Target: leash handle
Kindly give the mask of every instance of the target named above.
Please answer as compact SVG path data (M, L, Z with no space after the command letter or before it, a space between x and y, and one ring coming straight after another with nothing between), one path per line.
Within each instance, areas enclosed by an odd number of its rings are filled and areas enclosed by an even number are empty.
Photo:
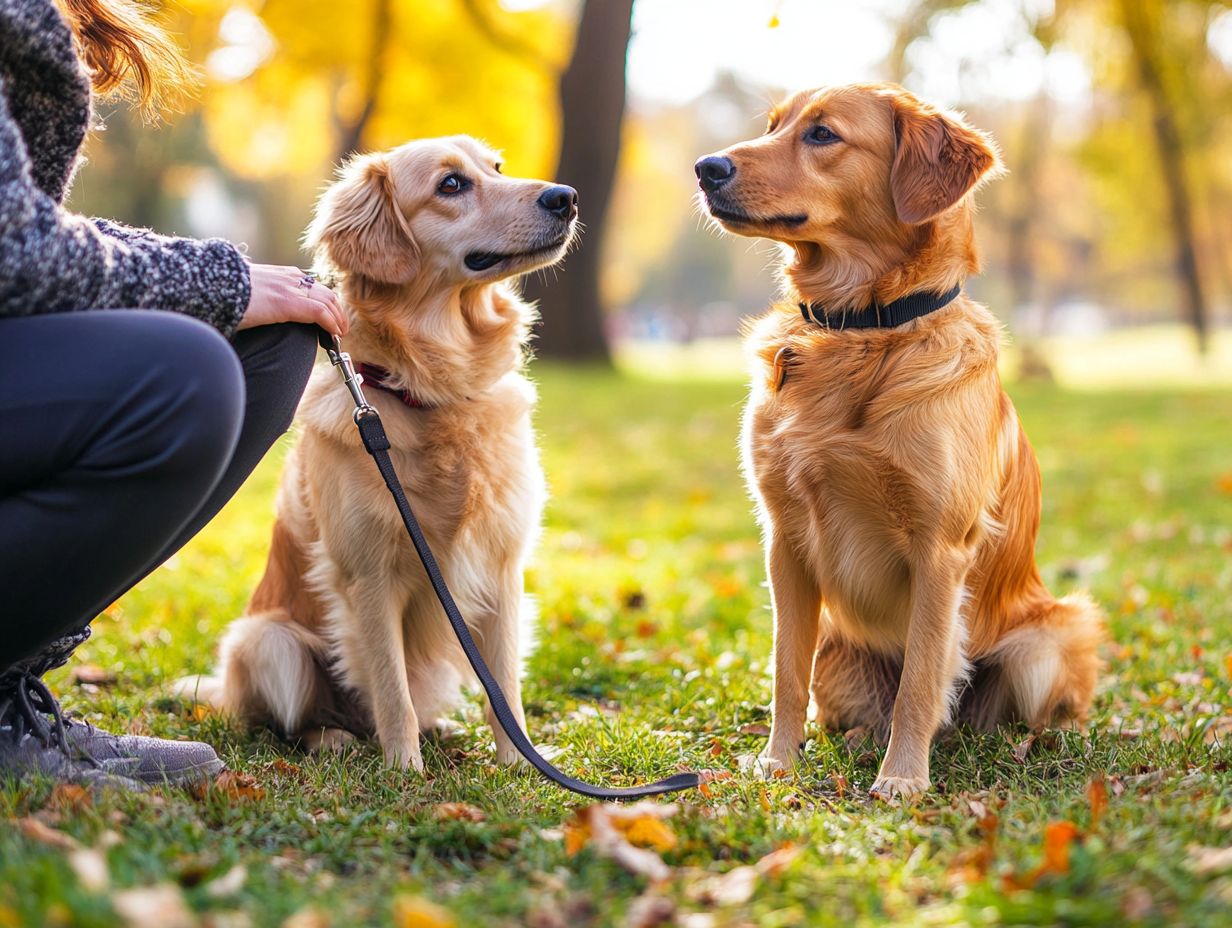
M340 339L321 330L319 342L341 375L356 404L354 418L364 447L373 458L396 505L412 543L461 647L486 694L495 717L520 754L546 778L562 788L591 798L607 800L631 800L670 793L699 786L703 781L703 773L685 772L646 785L630 787L604 787L588 783L564 773L541 755L515 718L504 693L485 662L455 601L406 496L389 454L391 445L377 410L365 401L361 387L362 377L354 371L349 355L342 351Z

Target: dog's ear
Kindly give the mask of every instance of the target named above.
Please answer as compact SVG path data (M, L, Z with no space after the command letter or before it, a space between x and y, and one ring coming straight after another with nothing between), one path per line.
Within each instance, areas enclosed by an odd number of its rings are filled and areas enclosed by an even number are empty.
M894 205L900 222L918 224L934 218L955 205L984 178L1001 167L998 152L990 137L969 126L956 115L945 113L919 101L903 91L892 97L896 146L890 181Z
M318 201L314 217L305 237L306 245L338 269L386 283L403 284L410 282L418 271L419 253L408 223L397 202L389 160L380 154L355 157L340 168L338 180L327 189Z

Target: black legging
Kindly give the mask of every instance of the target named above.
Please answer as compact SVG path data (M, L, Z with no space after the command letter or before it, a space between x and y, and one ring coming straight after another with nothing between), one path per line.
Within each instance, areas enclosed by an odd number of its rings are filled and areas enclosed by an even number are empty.
M315 328L291 323L245 330L228 342L216 330L191 318L167 312L116 310L0 318L0 670L38 651L45 644L84 625L174 553L222 508L289 424L310 372L316 351Z

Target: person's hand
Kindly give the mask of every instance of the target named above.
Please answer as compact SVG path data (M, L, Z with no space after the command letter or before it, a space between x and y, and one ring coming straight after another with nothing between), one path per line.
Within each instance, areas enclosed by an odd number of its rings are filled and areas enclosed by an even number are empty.
M296 267L255 264L250 264L251 293L249 305L237 329L244 329L284 322L293 322L317 324L332 334L344 337L348 328L348 321L333 291L317 280L309 288L305 284L306 272Z

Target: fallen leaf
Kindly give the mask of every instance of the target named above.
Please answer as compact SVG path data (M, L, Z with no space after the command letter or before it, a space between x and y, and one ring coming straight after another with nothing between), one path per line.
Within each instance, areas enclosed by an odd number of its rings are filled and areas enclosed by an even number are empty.
M714 905L725 906L742 905L752 897L759 877L758 871L753 866L740 866L707 882L702 892L702 900Z
M85 788L77 784L67 783L61 783L54 788L50 798L50 805L59 810L79 810L89 808L92 804L91 796Z
M79 848L69 852L67 858L70 867L74 872L81 886L89 892L98 893L105 891L108 887L110 878L105 856L102 851L94 848Z
M1103 774L1098 774L1088 785L1086 791L1088 800L1091 810L1092 827L1097 826L1108 804L1108 792Z
M1069 872L1069 856L1070 848L1079 835L1079 829L1071 821L1052 822L1046 826L1044 838L1044 866L1047 872L1055 874L1064 874Z
M71 682L76 685L87 684L102 686L110 685L116 682L117 678L115 674L95 664L75 664L70 674Z
M771 733L769 726L763 723L751 723L740 727L738 730L739 733L744 735L767 736Z
M769 813L772 811L772 807L768 793L764 787L759 787L759 802L764 812Z
M1006 889L1031 889L1044 875L1063 875L1069 872L1071 846L1079 837L1081 833L1075 824L1067 821L1049 823L1045 828L1043 847L1043 861L1034 869L1025 874L1007 874L1002 880Z
M1219 848L1191 845L1188 849L1186 868L1197 874L1212 874L1221 873L1232 870L1232 846Z
M114 910L128 928L193 928L196 922L178 886L168 883L116 891L111 899Z
M306 908L294 913L282 922L281 928L330 928L329 918L322 912L314 908Z
M32 818L22 818L17 821L18 827L26 837L52 847L62 850L75 850L81 847L78 841L67 834L51 828L39 820Z
M654 928L674 924L676 906L670 899L652 892L647 892L635 899L629 907L625 922L626 928Z
M263 799L265 791L251 775L228 770L224 770L212 782L208 781L195 787L194 791L198 799L217 798L238 802Z
M271 769L275 772L281 775L295 777L299 777L302 773L301 767L280 757L274 760L271 765Z
M447 802L439 804L434 807L433 816L436 820L460 820L472 822L483 822L486 818L486 813L477 807L461 802Z
M393 908L394 914L394 925L398 928L452 928L456 923L454 918L448 910L419 896L404 896L395 899Z
M1216 480L1216 487L1219 492L1232 495L1232 471L1219 475Z
M778 878L802 853L802 848L793 844L785 844L761 858L755 865L758 872L770 878Z
M206 883L203 888L206 895L213 899L222 899L236 894L242 890L247 880L247 870L243 865L237 864L224 874Z
M1025 764L1028 755L1038 738L1038 733L1033 732L1013 748L1012 755L1013 759L1020 764Z
M590 844L598 854L612 859L630 872L657 881L668 877L670 870L655 851L663 851L676 846L676 835L662 822L679 811L675 804L660 805L653 802L641 802L625 807L609 804L599 804L580 809L564 827L565 851L571 857Z

